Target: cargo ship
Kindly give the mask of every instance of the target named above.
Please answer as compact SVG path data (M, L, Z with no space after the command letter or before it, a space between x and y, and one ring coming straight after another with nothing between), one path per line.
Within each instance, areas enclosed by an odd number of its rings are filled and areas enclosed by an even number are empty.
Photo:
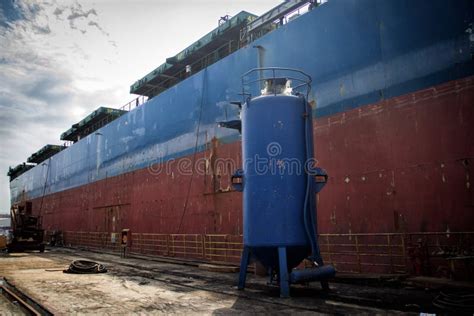
M239 118L238 101L242 101L242 75L252 68L283 67L302 70L312 77L309 99L314 115L313 137L318 163L329 175L326 187L317 197L320 248L325 259L340 271L363 273L405 273L459 277L473 253L474 201L472 185L474 102L474 3L468 0L446 1L401 0L397 1L353 0L331 0L324 3L289 0L260 16L243 11L232 17L221 17L218 27L131 85L130 93L140 96L120 109L102 107L61 135L67 146L47 146L24 163L10 170L11 204L40 218L45 232L61 231L66 245L121 251L121 233L126 230L128 252L238 264L242 249L242 195L231 188L231 175L243 164L239 131L220 127L218 123Z

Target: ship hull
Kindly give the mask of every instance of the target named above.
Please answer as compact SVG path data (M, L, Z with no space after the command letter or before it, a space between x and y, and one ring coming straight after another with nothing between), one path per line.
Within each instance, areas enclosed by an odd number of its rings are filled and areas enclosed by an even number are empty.
M350 239L351 235L366 234L376 236L393 233L393 243L399 245L399 236L423 233L441 233L445 236L457 232L471 232L474 219L472 210L474 197L470 185L472 160L474 149L472 141L474 116L474 77L468 77L334 115L316 119L314 126L314 136L318 162L330 174L327 186L318 196L318 224L321 235ZM33 211L43 217L43 227L49 231L59 229L66 232L72 244L81 244L74 232L80 232L102 237L82 239L83 243L93 247L119 247L118 240L114 244L111 235L127 228L137 237L135 251L152 254L162 254L151 246L143 247L143 234L200 236L188 241L187 255L176 250L171 255L202 258L203 251L194 249L199 242L205 244L206 236L221 235L234 242L241 242L242 224L242 212L241 193L230 190L230 176L241 163L241 142L222 144L214 138L207 150L162 164L153 164L145 168L33 200ZM368 267L366 271L389 272L394 269L388 265L384 267ZM227 259L219 257L221 261L234 262L239 253L234 251ZM408 258L407 249L396 249ZM196 169L184 167L194 163ZM365 258L369 263L378 259ZM182 248L182 238L176 244ZM338 261L333 253L331 260Z
M397 272L434 273L430 265L439 266L443 254L460 255L472 248L473 224L472 160L474 156L473 135L473 106L474 44L472 30L474 2L466 0L447 2L441 0L423 1L332 0L269 33L182 81L16 178L10 183L12 204L32 200L34 213L42 216L44 229L64 231L67 244L119 249L118 234L122 229L130 229L132 236L131 251L144 253L199 258L213 261L236 262L240 256L242 225L242 196L230 189L230 175L242 165L239 132L217 127L217 122L238 119L238 108L229 102L241 99L241 75L254 67L284 67L303 70L313 78L308 100L313 105L315 156L329 175L328 184L318 197L318 224L323 255L341 271ZM253 97L259 94L258 89L251 90Z

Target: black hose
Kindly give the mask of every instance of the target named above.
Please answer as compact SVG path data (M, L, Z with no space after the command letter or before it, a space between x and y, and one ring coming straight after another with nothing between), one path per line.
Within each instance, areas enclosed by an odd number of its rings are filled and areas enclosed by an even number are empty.
M93 261L81 260L75 260L69 265L68 269L62 271L65 273L84 274L104 273L107 272L105 265Z
M323 261L320 252L317 234L317 218L315 217L317 208L314 196L315 193L314 188L313 177L314 173L313 166L309 164L310 159L314 158L312 131L312 111L310 106L306 99L303 98L306 113L307 113L305 125L305 134L306 156L307 160L305 162L307 176L306 187L306 191L304 203L304 224L307 236L310 242L312 255L308 258L319 265L323 265Z
M312 223L308 223L308 219L310 220L313 218L307 213L313 211L310 199L311 199L311 194L313 194L312 180L312 176L310 170L305 170L306 174L306 190L305 192L303 216L305 229L307 236L309 240L312 254L311 257L313 259L318 257L319 252L317 247L315 238L314 233L314 227L315 226L311 227ZM310 167L308 161L312 157L311 148L311 138L309 134L309 130L311 117L311 112L307 112L311 109L308 109L308 104L305 98L303 98L303 102L305 109L306 115L307 113L305 124L305 140L306 160L303 164L309 169Z

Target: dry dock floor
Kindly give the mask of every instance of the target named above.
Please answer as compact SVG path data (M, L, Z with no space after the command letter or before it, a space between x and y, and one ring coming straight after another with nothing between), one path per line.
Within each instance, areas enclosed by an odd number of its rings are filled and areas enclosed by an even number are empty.
M237 273L210 272L191 265L185 265L141 258L121 258L117 255L62 248L54 248L43 253L32 252L0 255L0 275L56 315L83 314L117 315L122 314L252 314L258 313L269 314L316 314L381 313L398 314L410 312L431 312L429 305L435 294L414 288L374 286L338 283L331 283L331 293L326 294L320 290L319 284L292 287L292 299L280 299L278 288L267 285L267 279L250 275L247 282L248 286L245 291L238 291L236 287ZM72 261L79 259L95 260L106 265L108 272L104 274L83 275L77 274L66 274L62 272ZM6 302L0 301L0 315L16 314L15 310Z

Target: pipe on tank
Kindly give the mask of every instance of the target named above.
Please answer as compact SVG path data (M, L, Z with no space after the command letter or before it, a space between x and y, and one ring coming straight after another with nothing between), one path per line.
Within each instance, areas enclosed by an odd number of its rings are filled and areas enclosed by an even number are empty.
M320 168L315 167L310 164L310 159L312 159L314 154L313 149L312 120L312 110L310 105L306 98L302 98L306 108L305 119L305 137L306 155L307 159L305 163L305 171L307 174L307 181L304 205L304 224L307 236L310 242L311 251L311 255L308 259L319 266L323 266L324 263L320 254L320 250L317 238L317 218L314 216L317 211L317 206L314 198L314 194L319 192L325 184L325 181L318 186L316 186L313 177L318 176L323 176L327 182L327 175L325 171Z

